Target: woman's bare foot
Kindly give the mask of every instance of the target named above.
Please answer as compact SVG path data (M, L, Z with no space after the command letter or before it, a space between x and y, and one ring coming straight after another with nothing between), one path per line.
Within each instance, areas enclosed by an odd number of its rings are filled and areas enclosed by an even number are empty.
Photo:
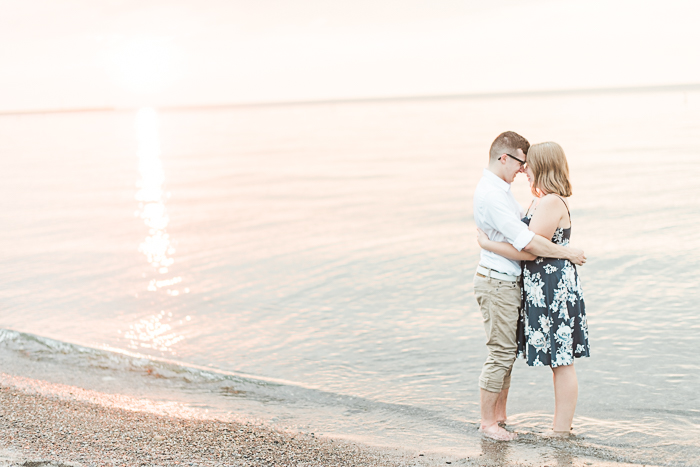
M492 424L494 425L486 426L482 425L479 430L484 436L495 440L502 441L511 441L517 438L517 434L510 432L499 426L499 423Z

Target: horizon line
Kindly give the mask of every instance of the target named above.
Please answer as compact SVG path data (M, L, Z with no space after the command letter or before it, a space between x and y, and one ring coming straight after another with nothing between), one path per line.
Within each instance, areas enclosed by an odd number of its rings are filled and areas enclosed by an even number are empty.
M526 97L589 94L644 93L700 90L700 83L661 85L617 87L591 88L578 88L543 90L509 91L474 93L374 97L284 101L258 102L248 102L217 104L200 104L152 106L158 110L165 112L171 111L206 110L257 107L274 107L316 105L411 101L448 100L461 100L499 98L519 98ZM120 112L137 110L142 107L106 107L94 107L59 109L37 109L0 111L0 116L75 113Z

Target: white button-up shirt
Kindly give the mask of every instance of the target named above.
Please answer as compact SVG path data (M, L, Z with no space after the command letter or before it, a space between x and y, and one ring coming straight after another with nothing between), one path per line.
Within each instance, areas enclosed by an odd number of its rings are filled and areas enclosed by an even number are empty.
M474 217L477 227L484 231L491 240L499 242L505 241L510 243L519 251L529 244L535 234L529 230L527 225L521 221L523 214L522 208L513 196L510 185L488 169L484 169L483 175L476 188L474 196ZM521 274L520 263L482 249L480 260L481 265L499 272L516 276Z

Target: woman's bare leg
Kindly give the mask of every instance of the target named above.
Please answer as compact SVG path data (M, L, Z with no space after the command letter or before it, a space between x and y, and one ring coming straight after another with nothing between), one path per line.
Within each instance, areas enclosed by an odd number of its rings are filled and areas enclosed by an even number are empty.
M565 366L560 366L552 369L555 395L555 409L553 423L553 431L568 433L571 429L572 422L576 406L578 394L578 384L575 369L573 364Z

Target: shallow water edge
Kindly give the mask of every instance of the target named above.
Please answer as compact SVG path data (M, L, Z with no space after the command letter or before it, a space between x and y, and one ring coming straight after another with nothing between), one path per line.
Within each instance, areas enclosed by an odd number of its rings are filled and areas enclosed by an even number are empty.
M424 457L446 459L459 465L491 465L506 462L516 465L544 465L553 460L560 465L598 465L635 462L652 465L649 458L638 460L642 453L624 452L593 444L575 436L567 440L549 438L541 433L520 431L519 439L512 443L501 443L483 439L477 431L477 421L460 424L461 440L459 444L438 442L429 434L442 431L454 436L455 426L447 427L449 422L428 411L421 412L411 407L398 407L325 392L317 389L289 386L279 381L267 381L250 376L209 370L153 358L86 347L8 330L0 330L0 384L28 394L82 404L92 404L112 410L122 410L195 421L248 424L289 433L300 433L349 442L400 454L401 458ZM368 436L377 418L391 417L398 426L403 422L395 415L402 412L423 424L425 430L421 433L396 432L385 436ZM693 465L679 463L666 465Z

